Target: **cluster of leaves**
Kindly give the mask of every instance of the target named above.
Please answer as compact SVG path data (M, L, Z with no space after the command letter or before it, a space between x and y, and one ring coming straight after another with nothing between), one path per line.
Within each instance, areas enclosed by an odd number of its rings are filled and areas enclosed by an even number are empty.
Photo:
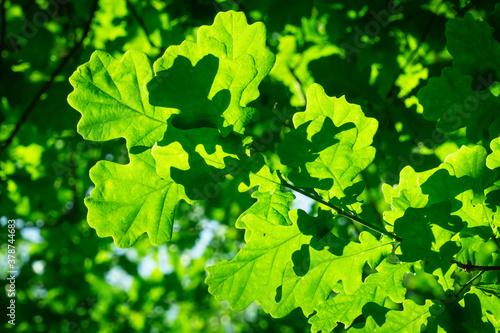
M1 150L8 158L0 162L2 219L18 217L18 242L24 254L18 279L19 331L163 331L255 331L399 331L493 331L499 328L499 199L500 135L498 108L499 5L494 2L452 4L448 1L411 2L305 1L292 5L282 0L268 1L89 1L60 5L55 12L49 3L3 1L1 60ZM50 16L48 24L36 24L40 11ZM41 242L28 237L33 230L41 232ZM36 26L35 36L27 35L32 21ZM158 267L145 274L146 261Z
M153 245L161 245L171 239L176 207L181 200L190 203L216 196L217 188L228 179L242 192L252 190L256 202L237 218L236 227L245 229L245 245L233 259L207 267L209 292L219 300L226 300L232 310L243 310L255 301L274 317L283 317L298 307L308 317L314 331L331 331L340 323L357 331L419 331L423 326L430 330L452 329L446 317L450 311L470 312L459 324L465 327L481 327L482 332L500 328L498 310L500 303L498 288L498 248L491 253L485 269L476 265L476 255L487 242L499 236L498 168L498 141L493 141L491 156L482 145L471 144L480 140L485 144L499 135L496 118L496 96L490 90L491 83L473 96L472 78L463 73L499 72L495 60L498 46L487 23L475 21L470 14L449 21L446 26L448 47L454 60L453 67L445 68L441 77L433 79L417 94L426 119L437 120L437 129L450 132L464 127L470 144L447 156L439 166L418 173L410 165L402 170L397 186L383 185L384 198L392 209L384 213L384 230L358 217L363 209L359 198L366 185L358 177L374 160L376 151L372 143L379 124L376 119L366 117L359 106L347 102L345 98L328 97L320 84L310 84L305 95L306 110L293 114L293 129L288 129L276 149L281 170L272 170L264 155L253 147L257 142L247 128L257 115L257 109L249 105L259 96L258 86L274 65L275 57L266 47L266 35L263 23L248 24L244 13L229 11L217 14L213 25L199 27L196 41L185 41L178 46L170 46L152 67L146 55L136 51L127 52L119 62L105 52L95 52L89 62L79 67L69 80L75 89L68 97L69 104L83 114L77 129L86 140L103 141L122 137L126 139L130 162L127 166L101 160L90 172L95 187L85 202L89 210L88 221L100 236L111 236L119 247L131 246L145 231ZM404 277L416 270L434 276L443 293L441 299L428 299L420 305L407 298ZM361 231L355 240L335 233L335 225L346 218L382 233L384 237L377 237L367 231ZM313 198L322 205L315 215L289 206L295 197L286 187ZM464 268L468 271L480 270L473 280L461 287L459 272ZM469 39L487 40L470 51L465 44ZM465 120L469 117L474 126L469 129Z
M80 116L67 102L67 96L73 89L68 80L78 65L88 60L95 49L102 49L120 58L129 48L139 49L153 59L163 52L162 45L177 44L192 36L194 27L213 21L218 9L211 1L193 2L180 1L170 4L160 1L112 0L48 1L0 0L1 57L0 64L0 223L2 227L0 246L0 279L3 287L7 285L7 219L16 219L17 232L15 242L17 259L16 298L16 327L3 320L0 330L24 332L126 332L141 331L158 332L167 329L177 332L197 331L210 332L254 330L273 332L283 330L303 330L307 321L273 320L254 305L241 313L232 312L228 306L221 306L208 292L204 283L206 262L237 250L240 235L236 230L227 228L232 217L250 204L251 199L244 196L222 196L218 201L200 202L193 207L183 204L178 206L177 231L167 246L153 247L147 239L141 240L126 251L117 248L111 240L98 238L87 222L87 209L82 201L93 186L88 169L102 159L128 164L128 154L120 140L97 143L83 140L75 129ZM0 296L0 304L6 304L10 301L5 291Z

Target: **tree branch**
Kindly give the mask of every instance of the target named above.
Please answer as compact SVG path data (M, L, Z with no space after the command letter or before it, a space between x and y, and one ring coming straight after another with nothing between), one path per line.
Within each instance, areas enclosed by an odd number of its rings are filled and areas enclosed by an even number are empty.
M345 217L364 226L365 227L390 237L399 242L401 242L402 238L384 229L378 227L367 222L348 211L345 210L328 202L297 187L287 182L279 175L282 182L282 186L289 188L318 202L334 210L337 214Z
M485 271L479 272L476 276L471 279L455 294L455 298L459 297L459 296L467 287L468 286L474 281L482 275Z
M91 23L95 13L98 7L98 0L95 0L92 6L91 12L88 20L85 26L84 32L81 39L75 44L71 50L65 57L56 69L52 74L50 78L41 89L40 89L31 102L23 113L14 130L11 134L5 141L1 143L0 151L0 155L4 152L11 143L13 139L21 127L27 119L40 100L43 94L46 93L51 86L55 79L71 59L74 57L86 38L90 30Z
M428 35L437 15L432 15L428 21L423 33L422 34L416 48L414 49L408 58L404 66L400 68L400 69L396 76L395 76L390 89L386 96L386 100L392 97L396 88L396 82L399 76L404 73L405 70L407 66L411 63L412 63L413 59L417 54L424 42ZM400 99L404 101L404 100L406 96Z
M474 271L483 271L481 272L490 271L500 271L500 266L485 266L473 265L469 260L467 264L464 264L454 260L451 260L450 263L454 263L463 270L468 273Z
M159 46L158 46L150 39L150 35L148 30L145 25L144 21L142 19L139 15L135 8L130 2L131 1L127 1L127 5L133 15L144 32L146 36L146 38L150 45L155 48L160 50L160 55L164 54L165 49L163 47Z
M6 0L2 0L0 6L0 18L2 22L1 21L0 36L0 72L2 69L3 60L2 53L5 47L5 43L6 25L6 11L5 4Z

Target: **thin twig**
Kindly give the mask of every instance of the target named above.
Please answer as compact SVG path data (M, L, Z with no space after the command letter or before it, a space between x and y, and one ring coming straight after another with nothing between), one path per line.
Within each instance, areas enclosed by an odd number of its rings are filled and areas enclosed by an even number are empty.
M476 276L471 279L463 286L462 287L455 295L455 297L458 297L466 288L468 286L474 281L482 275L485 271L479 272Z
M354 215L351 212L343 210L342 208L334 205L328 202L297 187L287 182L282 178L280 177L282 181L282 185L293 190L310 198L334 210L337 214L345 217L364 226L365 227L390 237L399 242L401 242L402 238L388 231L373 225Z
M155 48L160 50L160 55L164 53L165 49L163 47L159 46L158 46L150 39L150 35L148 30L145 25L144 21L142 19L138 14L138 13L135 8L130 2L131 1L127 1L127 5L129 8L132 14L133 15L144 32L146 36L146 38L150 45Z
M98 0L95 0L92 7L91 11L90 16L86 24L84 32L81 39L77 42L71 50L65 57L56 69L52 74L49 80L45 84L38 92L35 96L22 115L16 126L14 130L8 138L3 142L0 148L0 155L6 150L21 127L27 119L40 100L43 94L46 93L51 86L55 79L67 64L75 55L83 43L87 36L90 30L91 23L95 13L98 7Z
M427 24L416 48L413 50L408 59L403 67L401 67L399 71L396 76L395 76L390 89L386 96L386 100L392 97L394 93L394 90L396 87L397 78L401 75L409 64L413 62L413 59L416 55L420 49L428 35L436 17L436 15L432 15ZM405 96L400 100L404 100L406 96Z
M485 266L473 265L469 260L467 264L464 264L454 260L451 260L450 263L455 263L459 267L463 269L464 271L468 273L474 271L484 271L482 272L489 271L500 271L500 266Z

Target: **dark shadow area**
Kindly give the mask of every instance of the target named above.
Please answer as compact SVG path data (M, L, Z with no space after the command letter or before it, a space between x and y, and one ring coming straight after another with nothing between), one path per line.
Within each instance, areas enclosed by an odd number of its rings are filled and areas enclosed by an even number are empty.
M427 332L436 332L438 329L438 325L444 332L476 332L489 333L495 331L491 323L481 321L482 315L480 300L476 294L466 294L464 298L465 304L463 308L457 301L449 302L446 299L440 302L441 308L438 305L431 307L431 313L434 313L436 317L432 317L433 320L427 323Z
M186 195L193 200L199 200L212 198L218 195L219 191L218 185L224 181L227 174L232 170L240 168L241 164L239 160L227 156L222 160L217 154L223 152L227 154L239 154L241 139L237 136L233 134L229 134L226 138L222 138L217 129L203 127L194 129L184 130L170 126L161 142L157 142L159 147L167 147L173 144L179 144L188 156L189 169L186 170L182 167L186 162L176 158L174 153L165 167L170 168L170 174L172 179L177 183L185 186Z
M275 302L278 303L281 301L282 297L282 285L280 285L280 286L276 288L276 291Z
M429 195L429 199L428 206L444 201L449 203L451 207L451 213L455 212L462 208L462 202L454 198L464 192L472 188L472 185L474 181L470 176L465 176L458 178L449 174L448 170L442 169L437 171L424 182L421 186L423 194Z
M329 190L333 185L333 179L329 178L318 179L310 176L306 167L306 163L315 162L318 158L320 153L326 149L340 143L342 137L341 133L355 127L354 123L348 123L344 124L339 127L335 126L330 118L325 118L320 130L308 139L308 128L310 131L310 126L316 126L317 124L311 121L305 123L301 125L295 130L289 133L278 147L278 153L283 164L295 167L297 169L290 173L289 178L296 186L303 188L313 188L325 190Z
M345 196L344 197L340 199L336 197L334 197L330 199L330 203L334 205L343 207L347 207L356 203L359 202L357 199L360 194L364 191L366 185L364 181L360 181L352 185L343 189L344 194Z
M374 319L378 326L382 326L386 321L386 315L390 310L380 305L373 302L369 302L364 305L362 309L362 313L365 318L368 318L370 315Z
M309 245L303 244L301 247L301 249L297 251L292 254L293 269L296 275L299 276L305 276L309 270L311 258L310 257Z
M447 230L452 234L457 233L463 228L463 223L458 216L450 216L450 203L443 202L424 208L408 208L403 216L395 221L394 226L394 233L403 238L401 245L402 255L398 256L403 262L413 262L425 258L425 271L431 273L440 267L445 273L451 265L450 261L453 257L460 249L455 242L448 241L440 245L437 250L435 243L440 241L435 239L432 227L435 225ZM448 236L440 234L442 238Z
M499 189L488 192L486 195L485 203L489 209L496 209L497 206L500 206L500 189Z
M175 108L180 110L179 114L173 116L172 125L180 129L190 129L203 127L216 128L222 128L223 121L222 114L229 105L231 96L229 90L222 90L216 93L211 100L208 97L219 67L219 59L212 55L207 55L197 62L197 64L193 67L190 60L182 56L176 57L172 66L167 70L158 72L154 78L146 85L149 92L149 101L151 105L168 108Z
M341 59L339 55L332 55L332 56L320 58L311 62L308 67L314 78L316 83L320 84L325 88L325 92L330 96L335 96L339 97L345 95L348 100L351 101L362 96L376 98L376 89L368 84L370 77L370 68L368 67L362 70L358 68L355 63L348 63L345 59Z
M305 163L315 161L320 153L324 150L340 142L335 136L356 126L352 123L346 123L339 127L335 126L330 118L325 118L320 130L308 139L308 130L310 126L314 126L316 125L313 121L309 121L299 126L299 127L287 134L285 138L278 148L278 153L281 157L282 163L288 165L296 167L302 167ZM300 151L300 155L296 153Z
M129 149L129 153L135 155L141 154L142 153L149 149L151 149L151 147L143 146L134 146Z
M479 226L477 227L473 227L469 228L467 227L463 229L460 233L460 237L463 239L468 238L466 237L480 236L485 242L489 240L493 234L494 233L491 227L489 226Z
M310 242L310 246L317 251L321 251L327 248L330 253L337 256L341 256L343 252L344 247L349 244L349 240L335 236L331 231L337 226L333 215L331 211L318 210L318 216L312 217L300 209L298 215L297 225L300 231L305 235L313 236ZM295 261L294 264L298 265Z

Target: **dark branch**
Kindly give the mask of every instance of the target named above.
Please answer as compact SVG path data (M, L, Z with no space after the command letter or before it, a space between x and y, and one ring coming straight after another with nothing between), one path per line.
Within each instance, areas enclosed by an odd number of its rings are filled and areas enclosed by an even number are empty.
M6 0L2 0L0 6L1 6L0 11L1 26L0 29L0 71L2 70L2 66L3 60L2 53L5 48L5 44L6 24L6 11L5 4Z
M0 155L4 152L11 143L13 139L21 127L27 119L36 106L40 100L43 94L46 93L51 86L55 79L71 59L74 57L86 38L90 30L91 23L95 13L98 7L98 0L95 0L92 7L90 15L85 27L84 32L80 40L77 42L52 74L50 78L41 89L40 89L31 102L23 113L14 130L11 134L2 144L0 148Z
M347 211L340 207L338 207L328 202L297 187L287 182L283 179L279 173L278 174L282 182L282 186L289 188L314 200L332 209L339 215L343 216L368 228L375 231L385 235L399 242L403 241L400 237L383 229L369 223Z
M468 273L474 271L484 271L482 272L489 271L500 271L500 266L485 266L473 265L469 260L467 264L464 264L454 260L451 260L450 263L454 263L463 270Z
M397 78L402 74L403 74L407 66L413 62L414 58L418 53L418 52L423 44L428 35L433 24L436 18L436 15L432 15L428 21L423 33L422 34L419 40L417 47L412 52L406 62L404 66L400 68L400 69L396 76L395 76L390 89L387 95L386 94L386 99L388 99L392 97L393 96L396 85ZM400 99L402 100L403 102L406 96Z
M462 292L470 285L471 285L473 281L474 281L482 275L485 271L482 271L479 273L471 279L455 294L455 298L459 297Z
M165 49L162 47L157 45L150 39L150 35L148 30L145 25L144 21L142 19L139 15L135 8L130 2L131 1L127 1L127 5L133 15L144 32L146 36L147 40L151 46L160 50L160 55L164 53Z

